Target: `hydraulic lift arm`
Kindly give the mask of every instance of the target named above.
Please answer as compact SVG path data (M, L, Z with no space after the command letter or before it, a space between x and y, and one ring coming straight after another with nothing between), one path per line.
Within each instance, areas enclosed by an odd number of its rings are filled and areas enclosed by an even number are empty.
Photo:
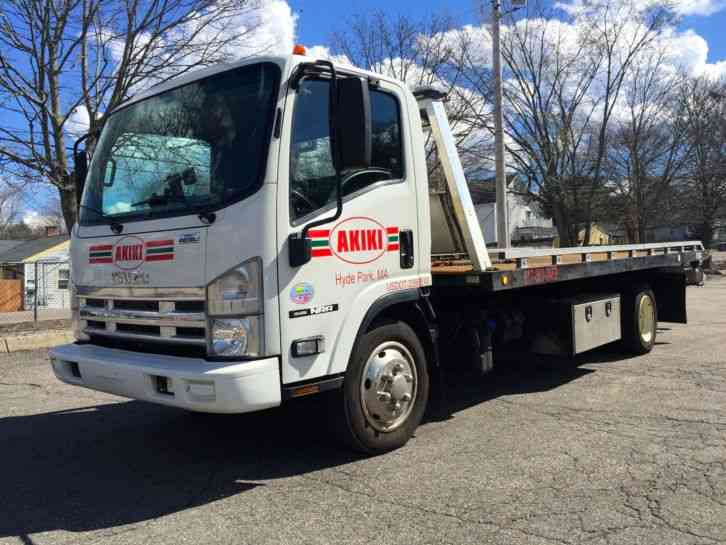
M464 244L474 271L481 272L491 267L491 262L464 173L455 142L444 106L441 100L442 94L434 90L428 89L423 89L414 93L418 99L419 107L425 114L431 129L445 177L453 208L453 216L459 225Z

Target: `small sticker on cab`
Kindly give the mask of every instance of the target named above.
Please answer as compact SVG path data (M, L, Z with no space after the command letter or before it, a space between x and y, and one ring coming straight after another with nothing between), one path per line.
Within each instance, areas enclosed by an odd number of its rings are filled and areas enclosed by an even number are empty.
M309 303L314 298L314 288L312 284L308 282L301 282L293 286L290 291L290 298L293 303L300 305Z

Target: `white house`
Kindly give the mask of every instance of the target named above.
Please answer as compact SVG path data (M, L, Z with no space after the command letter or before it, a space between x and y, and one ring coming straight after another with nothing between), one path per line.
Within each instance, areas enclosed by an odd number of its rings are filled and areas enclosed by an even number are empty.
M0 261L4 267L16 269L18 279L22 276L24 291L25 308L32 308L35 303L36 295L39 309L63 309L70 308L70 265L69 254L70 242L68 236L57 235L23 242L0 255Z
M518 241L531 241L544 238L552 238L554 234L554 228L552 219L547 218L540 214L535 206L528 202L526 198L520 195L509 193L508 198L508 221L510 233L510 238L513 242ZM493 183L488 182L471 183L470 188L478 219L487 244L494 244L498 243L497 230L497 222L496 199Z

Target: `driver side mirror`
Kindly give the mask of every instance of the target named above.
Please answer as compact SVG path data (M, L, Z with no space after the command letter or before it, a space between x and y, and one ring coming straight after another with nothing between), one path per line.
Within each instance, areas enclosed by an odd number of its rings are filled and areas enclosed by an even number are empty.
M372 131L370 94L367 80L359 77L349 77L336 80L338 98L331 115L332 131L333 137L331 141L332 155L338 171L367 168L371 165L372 149Z
M349 77L337 79L331 63L335 85L331 85L330 129L331 137L330 144L333 161L337 176L337 209L335 215L307 224L300 233L291 234L288 240L289 261L291 267L298 267L310 262L312 255L312 242L307 236L310 228L337 220L342 214L342 201L341 172L348 170L369 168L372 161L372 129L370 96L367 80L359 77ZM333 93L333 89L337 89L337 97Z
M75 187L77 202L80 202L88 170L87 156L85 151L76 151L74 154L74 167L73 180Z

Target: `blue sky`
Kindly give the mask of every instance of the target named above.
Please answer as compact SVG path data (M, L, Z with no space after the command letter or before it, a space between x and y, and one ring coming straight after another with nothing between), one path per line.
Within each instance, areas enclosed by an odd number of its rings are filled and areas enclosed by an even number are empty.
M483 1L488 5L491 0L259 0L261 6L258 22L262 22L260 34L250 43L260 45L260 50L275 44L274 50L281 53L290 52L292 43L302 43L308 46L328 46L332 32L346 29L346 21L357 14L380 10L393 16L403 13L415 19L424 18L431 14L445 13L452 17L458 26L480 24L479 7ZM693 73L706 73L726 76L726 0L677 0L677 4L686 14L673 38L673 51L678 53L678 60L693 69ZM27 195L30 215L33 208L41 208L53 190L47 188L34 195ZM559 0L568 4L578 3L587 0ZM630 0L634 2L645 3L658 0ZM539 0L552 3L557 0Z
M680 28L685 29L692 29L706 39L709 45L709 51L708 62L712 63L726 59L726 36L723 34L726 29L726 9L719 12L708 16L691 16L684 18Z
M307 45L326 44L332 32L343 27L346 19L357 13L378 9L393 14L405 13L413 17L424 17L430 13L440 13L444 10L462 24L475 24L479 22L478 11L479 0L313 0L312 0L287 0L294 12L298 14L297 33L299 42ZM708 63L726 60L726 3L718 0L693 0L693 3L702 6L712 5L711 9L722 8L711 15L691 15L684 17L679 30L691 29L708 41L709 46Z

